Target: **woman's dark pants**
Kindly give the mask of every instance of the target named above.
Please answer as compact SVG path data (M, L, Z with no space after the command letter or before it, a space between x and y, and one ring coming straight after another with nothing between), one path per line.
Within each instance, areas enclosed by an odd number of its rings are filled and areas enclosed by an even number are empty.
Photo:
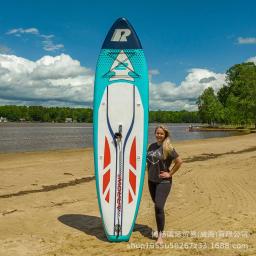
M164 229L165 221L164 206L168 196L171 189L172 181L169 183L157 183L150 181L148 181L148 185L151 197L154 203L155 207L155 213L157 226L158 232L162 232Z

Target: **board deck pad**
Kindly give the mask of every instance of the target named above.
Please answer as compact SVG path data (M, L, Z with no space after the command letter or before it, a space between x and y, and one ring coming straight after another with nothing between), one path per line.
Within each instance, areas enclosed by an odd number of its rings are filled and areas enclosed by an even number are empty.
M133 28L127 20L123 18L119 18L113 25L109 31L104 42L99 56L95 74L93 123L94 157L96 183L98 202L105 232L109 241L128 241L131 235L134 226L140 203L143 188L146 158L146 152L148 133L148 72L143 50L137 35Z

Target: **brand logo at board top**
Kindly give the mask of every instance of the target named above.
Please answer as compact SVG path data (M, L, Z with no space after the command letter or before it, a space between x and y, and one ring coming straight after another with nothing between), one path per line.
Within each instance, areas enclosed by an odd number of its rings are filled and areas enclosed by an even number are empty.
M131 30L129 29L115 29L115 30L111 39L111 41L116 42L127 42L127 37L131 35Z

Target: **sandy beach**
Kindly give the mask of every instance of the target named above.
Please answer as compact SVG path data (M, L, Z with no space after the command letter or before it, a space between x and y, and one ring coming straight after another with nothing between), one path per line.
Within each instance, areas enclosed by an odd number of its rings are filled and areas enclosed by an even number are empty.
M177 142L173 145L184 161L180 170L174 175L173 186L165 208L166 216L166 229L165 248L156 248L151 231L156 229L153 204L149 195L147 182L145 182L141 204L134 231L129 242L117 243L111 243L106 240L102 226L97 203L93 164L93 149L85 149L24 153L16 153L0 154L0 256L30 256L100 255L210 255L241 256L256 255L256 142L256 134L213 139Z

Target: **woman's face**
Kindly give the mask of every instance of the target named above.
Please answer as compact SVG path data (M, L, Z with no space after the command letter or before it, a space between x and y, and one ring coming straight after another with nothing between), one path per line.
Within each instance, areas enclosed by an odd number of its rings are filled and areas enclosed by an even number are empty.
M155 133L156 139L158 143L162 143L164 141L165 137L165 133L163 129L161 128L157 128L156 132Z

